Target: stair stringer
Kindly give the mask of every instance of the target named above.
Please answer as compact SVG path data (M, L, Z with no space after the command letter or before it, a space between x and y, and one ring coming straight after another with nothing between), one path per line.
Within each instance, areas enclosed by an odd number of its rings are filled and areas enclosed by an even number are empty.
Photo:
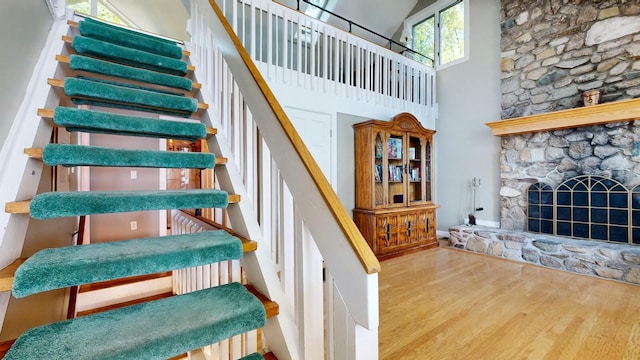
M54 21L48 35L44 46L37 61L23 99L9 132L0 152L0 168L11 170L0 172L0 203L4 204L18 200L30 199L36 194L43 171L43 162L29 158L23 152L25 148L41 147L48 143L51 136L52 126L37 115L37 109L44 106L49 107L57 106L60 99L47 83L48 78L54 77L57 69L56 54L60 53L63 46L59 39L68 32L68 26L65 18ZM4 268L21 256L30 219L27 215L12 215L0 210L0 268ZM0 293L0 329L3 325L10 296L9 292Z
M241 260L243 271L252 285L271 300L278 303L281 310L279 315L268 319L264 331L268 348L281 359L302 359L298 328L292 311L282 311L286 309L293 309L282 288L280 280L276 271L276 265L271 258L270 254L265 251L265 247L258 246L257 250L244 254ZM217 167L215 172L220 188L232 194L240 195L241 199L249 199L243 180L230 147L224 135L219 133L207 139L207 144L211 152L228 159L225 166ZM226 209L234 232L238 235L255 241L259 244L263 242L263 235L254 210L250 201L240 201L239 203L231 205ZM222 124L217 116L212 116L213 110L207 110L199 119L208 127L221 128ZM211 98L206 89L202 89L200 95L206 98ZM197 78L197 69L195 74Z

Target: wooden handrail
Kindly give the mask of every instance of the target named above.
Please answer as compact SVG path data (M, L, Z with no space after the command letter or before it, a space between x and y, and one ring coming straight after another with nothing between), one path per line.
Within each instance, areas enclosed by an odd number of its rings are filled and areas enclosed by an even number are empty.
M368 275L381 271L381 265L338 197L299 135L258 69L214 0L208 0L209 4L220 20L225 30L229 35L244 64L248 69L282 128L304 165L333 216Z
M548 131L594 125L602 124L612 122L632 121L640 118L640 98L624 100L609 103L551 112L486 123L491 129L493 135L502 136L534 132Z

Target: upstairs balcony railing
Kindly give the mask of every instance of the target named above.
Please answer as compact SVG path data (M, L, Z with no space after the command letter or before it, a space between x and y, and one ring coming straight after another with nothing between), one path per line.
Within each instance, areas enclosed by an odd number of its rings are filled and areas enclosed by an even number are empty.
M301 2L305 3L309 6L323 13L325 12L336 18L337 18L347 23L349 28L349 33L351 33L354 26L370 34L374 35L379 38L384 39L387 44L389 49L393 51L393 46L400 47L399 53L408 53L415 56L429 60L432 62L435 60L410 48L403 44L385 36L377 32L359 24L351 20L329 10L321 6L315 4L309 0L297 0L297 10L299 11Z
M410 112L423 121L436 119L436 106L435 71L427 66L388 49L374 44L348 32L336 28L295 10L267 0L217 0L219 5L249 54L271 86L287 86L311 93L321 93L385 107L396 112Z

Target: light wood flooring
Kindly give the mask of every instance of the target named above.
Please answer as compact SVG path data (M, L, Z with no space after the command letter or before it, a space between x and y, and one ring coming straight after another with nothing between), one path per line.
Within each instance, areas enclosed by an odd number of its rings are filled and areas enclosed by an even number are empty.
M578 275L451 249L437 248L403 256L382 262L382 270L379 275L380 303L379 349L381 360L404 359L604 359L640 359L640 287Z

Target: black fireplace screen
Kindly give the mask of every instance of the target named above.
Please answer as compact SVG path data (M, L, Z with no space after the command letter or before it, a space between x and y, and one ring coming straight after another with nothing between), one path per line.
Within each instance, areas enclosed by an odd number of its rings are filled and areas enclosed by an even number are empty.
M620 183L612 179L598 176L584 175L566 180L555 189L547 184L539 182L531 185L527 191L528 231L576 238L600 240L622 243L640 244L640 184L629 190Z

